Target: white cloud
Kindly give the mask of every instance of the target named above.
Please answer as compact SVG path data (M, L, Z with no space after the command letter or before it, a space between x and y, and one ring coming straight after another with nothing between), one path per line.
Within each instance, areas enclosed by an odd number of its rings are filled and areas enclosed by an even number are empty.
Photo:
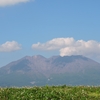
M42 43L42 44L38 42L37 44L33 44L32 47L33 49L42 50L57 50L63 48L63 47L73 45L74 41L74 39L72 38L57 38L53 39L45 43Z
M59 51L61 56L70 55L83 55L89 57L94 57L100 55L100 43L96 41L92 40L85 41L83 40L76 40L73 38L57 38L53 39L45 43L41 43L33 44L32 47L33 49L40 50L48 50L46 51L51 50L57 50Z
M60 49L60 54L61 56L70 55L82 55L90 57L97 56L100 54L100 43L96 41L92 40L87 41L79 40L77 41L75 41L74 45L71 45Z
M4 6L17 4L20 3L24 2L23 3L31 1L29 0L0 0L0 6Z
M21 49L21 45L19 44L15 41L9 42L11 41L7 41L7 42L1 45L0 46L0 52L9 52L19 50Z

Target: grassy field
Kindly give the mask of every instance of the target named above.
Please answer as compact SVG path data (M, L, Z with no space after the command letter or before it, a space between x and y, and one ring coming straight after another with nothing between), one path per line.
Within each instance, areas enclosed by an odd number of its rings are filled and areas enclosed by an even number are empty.
M24 87L20 88L16 87L8 88L0 88L0 100L100 100L100 87L90 86L68 86L64 85L62 86L50 86L36 87L38 86L32 87Z

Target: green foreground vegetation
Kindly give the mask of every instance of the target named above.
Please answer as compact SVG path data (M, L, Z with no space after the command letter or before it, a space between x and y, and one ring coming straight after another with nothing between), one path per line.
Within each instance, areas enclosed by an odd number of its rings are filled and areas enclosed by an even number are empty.
M20 87L22 88L17 87L7 88L9 87L4 88L0 88L0 100L100 100L100 87L98 86L99 87L93 86L68 86L64 85L62 86L48 86L36 87L38 86L30 87Z

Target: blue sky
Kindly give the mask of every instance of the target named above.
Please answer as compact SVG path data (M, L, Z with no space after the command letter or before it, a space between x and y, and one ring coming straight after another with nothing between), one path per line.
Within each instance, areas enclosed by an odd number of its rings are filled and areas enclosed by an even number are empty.
M59 55L63 56L68 55L73 55L78 54L86 56L100 62L100 10L100 0L12 0L14 1L6 0L0 0L0 67L1 67L7 64L12 61L17 60L27 55L31 56L40 54L46 57L50 57L54 55Z

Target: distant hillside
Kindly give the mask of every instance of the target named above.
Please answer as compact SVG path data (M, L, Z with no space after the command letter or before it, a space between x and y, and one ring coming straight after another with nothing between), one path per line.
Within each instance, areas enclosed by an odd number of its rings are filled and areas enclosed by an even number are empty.
M5 66L1 68L0 69L0 86L25 86L42 85L47 85L45 84L54 85L59 85L63 84L72 85L100 85L100 63L98 63L86 57L80 55L64 56L65 57L58 56L54 56L50 58L46 58L40 55L36 55L36 56L29 57L31 56L26 56L16 61L14 61Z

